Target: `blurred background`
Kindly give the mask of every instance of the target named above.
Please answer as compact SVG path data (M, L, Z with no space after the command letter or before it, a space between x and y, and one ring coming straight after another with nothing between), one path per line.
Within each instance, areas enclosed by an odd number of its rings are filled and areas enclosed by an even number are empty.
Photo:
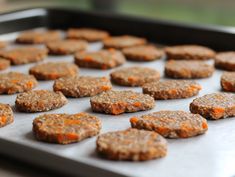
M206 24L210 24L230 26L235 26L235 0L170 0L0 0L0 12L4 12L19 9L33 7L55 7L53 6L61 7L65 7L78 8L90 10L94 9L104 11L115 12L134 15L141 16L158 19L164 19L189 23Z

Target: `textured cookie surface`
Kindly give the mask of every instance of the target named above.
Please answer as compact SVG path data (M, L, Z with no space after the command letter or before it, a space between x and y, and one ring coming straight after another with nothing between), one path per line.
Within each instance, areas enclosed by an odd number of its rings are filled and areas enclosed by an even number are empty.
M186 98L194 96L198 94L201 89L201 86L197 83L193 81L183 80L166 80L164 81L159 81L148 83L143 85L143 93L148 94L153 97L157 100L174 99Z
M213 94L208 94L198 98L194 99L192 103L190 105L190 111L193 113L199 114L206 118L211 119L218 119L235 116L235 95L231 93L211 93Z
M221 77L221 85L222 89L226 91L235 92L235 72L224 72Z
M0 127L3 127L13 122L14 121L13 114L11 107L9 105L0 103Z
M61 36L60 32L58 31L52 30L50 31L29 31L21 33L16 39L17 44L18 43L33 44L40 44L52 41L60 40Z
M67 77L61 78L55 81L53 88L54 88L54 91L61 91L65 96L72 97L82 97L93 96L105 91L109 90L113 87L112 86L108 78L104 77L97 77L85 76L77 77L79 76L76 76L72 77Z
M101 128L101 122L97 117L81 112L83 113L71 114L47 114L41 115L33 120L33 131L35 135L35 136L38 140L53 143L63 144L67 144L81 141L81 140L94 136L99 133L99 132Z
M96 149L98 153L102 155L106 158L114 160L121 160L142 161L149 160L166 156L167 152L167 143L165 139L160 135L155 132L147 131L146 130L128 129L129 130L110 132L106 133L98 136L96 143Z
M103 41L105 49L106 48L112 48L121 49L125 48L130 47L141 45L147 44L146 43L147 41L143 38L142 38L128 35L125 35L121 36L117 36L108 38Z
M36 65L30 68L29 73L35 76L37 79L42 80L52 80L57 79L62 77L73 76L77 75L79 70L77 66L76 65L72 63L62 62L46 62L48 63L44 63Z
M63 106L68 102L64 95L60 92L55 92L47 90L35 90L31 91L25 92L17 95L15 103L18 110L22 112L37 112L48 111L54 109L59 108Z
M145 67L141 67L136 66L132 67L128 67L119 69L115 71L110 74L112 81L119 85L130 86L140 86L146 83L154 81L159 80L160 76L160 73L157 71L153 69Z
M166 62L165 69L165 75L172 78L180 78L189 79L204 78L212 76L213 72L214 72L214 68L213 66L208 64L203 61L196 61L178 60L168 60L170 61Z
M122 51L125 56L128 60L139 61L151 61L159 59L162 57L163 57L164 53L163 50L159 49L154 46L148 45L145 45L141 46L137 46L125 48Z
M89 41L89 42L98 41L105 39L108 37L109 37L109 33L103 30L94 29L90 28L72 28L68 30L67 34L67 38L74 39L81 39Z
M10 61L12 65L18 65L30 63L41 61L47 56L47 51L46 49L31 47L20 47L22 48L17 48L5 51L1 51L0 54L1 57L6 59Z
M90 101L92 110L95 112L102 112L108 114L112 114L117 115L126 112L134 112L147 110L151 109L155 106L155 102L153 98L151 96L144 94L138 93L131 91L117 91L109 90L111 91L103 92L98 95L92 97Z
M10 64L10 61L2 58L0 58L0 70L4 70L8 68L9 68Z
M155 131L165 137L170 138L186 138L191 137L205 133L207 131L208 127L206 119L201 116L198 114L194 114L182 111L171 111L165 110L167 111L162 111L156 112L138 117L133 117L130 119L131 125L133 128L150 130Z
M231 51L232 52L222 52L217 54L215 58L215 67L218 68L230 71L235 71L235 52Z
M82 51L87 49L88 45L86 41L80 40L69 40L69 39L67 40L55 41L47 43L46 45L48 49L50 54L61 55L72 54L78 51Z
M211 49L203 46L195 45L181 45L177 46L167 47L165 49L166 54L168 59L177 59L182 60L180 59L189 60L204 60L213 59L215 56L215 52Z
M99 50L101 51L91 52L77 52L75 55L75 62L78 66L83 67L91 68L104 69L104 70L107 69L113 68L123 64L126 62L125 58L121 52L117 50Z
M31 90L36 87L38 83L34 76L21 73L15 72L10 72L8 73L4 73L0 74L0 94L12 94L27 91Z

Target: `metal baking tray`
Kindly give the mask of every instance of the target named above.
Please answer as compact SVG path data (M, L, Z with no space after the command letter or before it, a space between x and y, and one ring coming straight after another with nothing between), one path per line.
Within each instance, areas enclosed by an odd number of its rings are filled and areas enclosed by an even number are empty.
M32 133L32 122L35 117L44 113L19 113L14 107L14 103L16 95L0 95L0 102L11 104L14 110L15 119L14 123L0 129L0 152L21 160L64 173L86 177L122 177L126 176L145 177L167 177L171 176L178 177L231 177L235 175L235 119L231 118L215 121L209 121L209 130L206 134L192 138L186 139L172 139L168 140L168 155L164 158L143 162L110 161L100 158L95 151L95 143L96 137L90 138L75 144L65 145L59 145L40 142L36 141ZM37 8L23 10L0 15L0 39L7 40L13 40L20 31L38 28L41 30L48 28L59 29L66 29L69 27L93 27L108 30L112 35L127 34L145 37L152 42L158 43L166 45L192 43L206 45L218 50L235 50L235 30L232 28L187 25L155 20L118 15L67 9L53 9ZM144 114L165 109L174 110L183 110L188 111L189 104L196 97L176 100L156 101L156 106L153 110L141 112L124 114L116 116L94 113L90 110L89 98L69 99L69 103L61 108L46 113L75 113L83 111L96 115L102 120L103 127L101 133L110 131L126 129L130 126L129 121L130 117ZM222 71L216 70L212 78L196 80L204 87L199 96L209 93L221 91L219 82ZM152 62L132 62L128 61L124 66L138 65L151 67L160 71L163 77L164 63L164 59ZM82 67L80 74L83 75L107 76L112 70L104 71L92 69L83 69ZM73 61L73 56L49 56L45 61ZM35 64L26 64L28 65L14 66L3 72L12 71L28 72L28 68ZM42 81L36 89L52 89L53 81ZM97 50L102 47L102 43L94 43L90 45L90 50ZM131 89L141 93L141 88L135 88L114 86L114 89Z

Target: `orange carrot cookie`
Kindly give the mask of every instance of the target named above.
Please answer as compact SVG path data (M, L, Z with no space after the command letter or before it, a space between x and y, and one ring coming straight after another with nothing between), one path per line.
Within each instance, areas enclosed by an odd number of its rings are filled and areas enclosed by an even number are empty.
M18 94L16 99L15 104L18 110L22 112L39 112L48 111L54 109L59 108L63 106L68 102L65 96L60 92L55 92L47 90L33 90L31 91L30 91Z
M213 94L208 94L198 98L194 99L192 103L190 105L190 110L192 113L196 113L201 115L206 118L211 119L219 119L224 118L231 117L235 116L235 95L231 93L211 93Z
M10 65L10 61L2 58L0 58L0 70L4 70L7 69Z
M46 57L47 57L47 51L46 49L31 47L20 47L22 48L17 48L5 51L1 51L0 54L1 57L6 59L10 61L12 65L18 65L30 63L41 61Z
M86 41L80 40L69 40L69 39L67 40L53 41L46 44L46 45L48 49L50 54L61 55L73 54L74 53L78 51L82 51L87 49L88 45Z
M202 117L198 114L186 113L188 112L180 111L158 111L160 112L155 112L150 114L144 115L140 117L133 117L130 119L131 125L133 128L149 130L155 131L164 137L171 138L187 138L202 134L206 132L208 128L207 121L207 120Z
M205 78L212 76L213 72L214 72L214 68L213 66L208 64L203 61L196 61L178 60L170 60L166 63L165 68L165 75L172 78L188 79Z
M73 76L77 75L79 70L77 66L75 64L64 62L46 62L48 63L44 63L36 65L30 68L29 73L35 76L37 79L42 80L54 80L62 77Z
M109 38L109 33L105 31L96 29L88 28L72 28L68 30L67 34L67 38L74 39L82 39L90 42L99 41L100 41L107 38L108 36Z
M72 97L82 97L93 96L98 94L102 92L110 90L112 87L112 86L108 78L104 77L97 77L85 76L77 77L79 76L75 76L73 77L67 77L61 78L55 81L53 88L54 88L54 91L61 91L65 96Z
M149 68L145 67L140 67L134 66L136 67L128 67L119 69L111 73L110 75L113 82L119 85L130 86L141 86L146 83L159 80L160 78L160 73L154 69Z
M224 91L235 92L235 72L225 72L221 77L221 86Z
M204 60L213 59L215 56L215 52L211 49L203 46L195 45L180 45L176 46L166 47L165 50L166 54L168 59L177 59L182 60L180 59L189 60Z
M235 71L235 52L233 51L229 51L231 52L222 52L217 54L215 58L215 67L221 69L223 69L229 71Z
M33 44L40 44L52 41L60 40L61 39L61 35L59 31L54 30L50 30L48 31L29 31L21 33L16 39L17 44L18 43Z
M138 93L131 91L116 91L110 90L112 91L102 92L101 94L94 96L90 99L91 107L94 112L102 112L108 114L112 114L116 115L121 114L125 112L134 112L147 110L151 109L155 106L155 102L153 98L151 96L144 94Z
M3 41L0 41L0 49L2 49L6 47L7 45L7 43Z
M166 156L167 152L167 141L160 135L155 132L133 129L129 129L122 131L109 132L98 136L96 143L96 149L98 153L106 158L113 160L123 160L140 161L144 161L162 157Z
M97 117L81 112L83 113L71 114L47 114L41 115L34 119L33 124L33 131L35 136L38 140L52 143L65 144L73 143L78 142L84 139L94 136L98 134L101 128L101 122Z
M146 39L134 36L126 35L122 35L124 36L118 36L110 37L104 40L103 39L104 47L107 48L111 48L122 49L124 48L136 46L143 45L147 43Z
M198 94L201 89L201 86L197 83L193 81L183 80L167 80L163 81L158 81L145 84L142 88L143 88L143 93L148 94L153 97L154 97L155 100L159 100L174 99L186 98L194 96Z
M75 55L75 62L78 66L82 67L91 68L104 69L108 69L116 67L125 63L125 58L120 51L114 50L99 50L101 51L91 52L77 52Z
M122 51L125 56L128 60L139 61L151 61L159 59L162 57L163 57L164 53L163 50L159 49L152 45L140 45L142 46L137 46L125 48Z
M14 120L13 113L11 107L9 105L0 103L0 127L3 127L13 122Z
M27 91L31 90L36 87L38 83L34 76L21 73L15 72L8 72L10 73L6 73L0 74L0 94L12 94Z

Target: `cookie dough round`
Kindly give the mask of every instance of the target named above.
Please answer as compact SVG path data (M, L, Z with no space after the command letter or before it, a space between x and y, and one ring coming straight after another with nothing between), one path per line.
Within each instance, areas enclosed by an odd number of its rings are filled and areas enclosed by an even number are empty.
M206 118L211 119L220 119L224 118L231 117L235 116L235 95L231 93L211 93L213 94L208 94L198 98L194 99L192 103L190 105L190 110L192 113L199 114Z
M73 63L61 62L46 62L48 63L44 63L36 65L30 68L29 73L33 75L39 80L54 80L63 77L73 76L77 75L79 71L78 67L74 64Z
M125 63L126 61L125 57L123 55L120 51L111 49L113 50L103 50L92 52L77 52L75 55L75 62L79 67L92 68L101 69L105 70L106 69L110 69L121 65Z
M86 97L93 96L105 91L112 89L112 86L108 78L104 77L80 76L82 77L75 76L73 77L67 77L61 78L55 81L54 86L53 84L54 91L61 91L65 96L69 97L73 97L77 98L82 97Z
M166 76L171 78L186 79L191 79L204 78L211 77L214 71L214 67L212 65L208 64L203 61L197 61L179 60L170 60L166 62L165 69L165 74Z
M47 50L43 48L29 47L21 47L19 48L12 49L5 51L1 51L0 53L0 57L1 57L10 61L12 65L18 65L31 63L41 61L45 58L47 57Z
M182 60L180 59L187 60L204 60L213 59L215 56L215 52L211 49L207 47L203 46L195 45L180 45L176 46L166 47L165 50L166 54L168 59L173 59L178 60L176 59Z
M27 91L31 90L37 86L38 84L38 83L34 76L21 73L17 72L10 72L8 73L4 73L0 74L0 94L13 94Z
M126 86L141 86L146 83L156 81L160 79L160 73L154 69L151 68L134 66L135 67L129 67L123 68L113 71L110 75L111 78L113 82L119 85Z
M222 52L217 54L215 58L215 67L221 69L229 71L235 71L235 52L233 51L229 51L231 52Z
M224 91L235 92L235 72L224 72L221 77L221 86Z
M0 103L0 127L3 127L13 122L14 121L13 112L10 106L10 105Z
M78 142L84 139L94 136L98 134L101 128L101 121L96 117L86 113L81 112L83 113L71 114L47 114L41 115L34 119L33 124L33 131L36 138L40 141L50 142L51 143L66 144Z
M175 111L163 110L165 111L161 111L152 113L138 117L133 117L130 119L131 125L133 128L149 130L154 131L158 133L164 137L171 138L187 138L199 135L204 133L208 130L207 120L198 114L194 114L182 111Z
M47 90L34 90L30 91L18 94L16 98L15 104L17 109L22 112L39 112L48 111L54 109L59 108L63 106L68 103L68 101L64 95L60 92L55 92Z
M185 80L165 80L163 81L158 81L145 84L142 88L143 88L143 92L144 94L148 94L154 98L156 100L176 99L187 98L197 95L202 88L199 84L193 81Z
M101 94L91 97L90 101L92 110L95 112L103 112L103 113L116 115L124 113L142 111L151 109L155 106L155 102L153 98L150 96L145 94L133 92L134 91L119 91L109 90L111 91L102 92Z
M121 160L140 161L144 161L162 157L166 156L167 152L167 143L165 139L160 135L155 132L147 131L146 130L128 129L129 130L110 132L106 133L98 136L96 143L96 149L98 153L106 158L113 160Z

